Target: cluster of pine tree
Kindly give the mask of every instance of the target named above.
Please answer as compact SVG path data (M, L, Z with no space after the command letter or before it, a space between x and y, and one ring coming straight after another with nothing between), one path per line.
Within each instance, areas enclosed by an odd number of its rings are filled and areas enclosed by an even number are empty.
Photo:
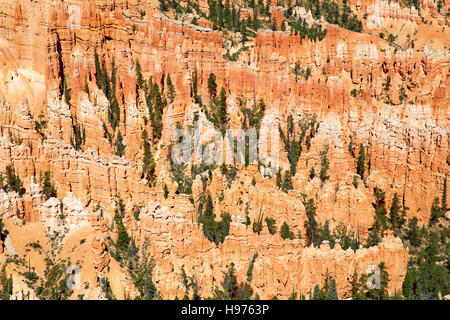
M298 123L300 129L300 133L298 139L297 138L298 133L295 127L292 115L289 115L287 119L287 128L286 135L283 131L279 125L279 130L281 138L283 142L286 153L287 151L290 168L289 172L290 176L294 176L296 174L297 164L301 154L303 146L303 142L305 141L307 149L309 150L311 140L315 135L318 129L319 124L318 124L316 116L308 117L300 119Z
M23 187L23 183L18 175L17 176L14 169L11 165L7 165L5 169L5 173L0 173L0 188L3 189L8 192L13 191L17 192L22 197L25 192L25 188Z
M149 112L150 118L152 125L152 132L153 140L160 140L162 136L163 122L162 120L163 116L163 111L166 105L166 99L162 96L160 88L156 82L152 77L146 82L143 77L141 66L137 59L135 67L136 71L137 83L139 88L144 90L147 105ZM169 75L167 78L169 100L173 101L175 98L175 90Z
M387 213L385 197L385 192L375 187L374 192L375 201L373 204L375 211L375 219L373 224L369 231L366 247L374 246L381 242L383 235L386 230L392 230L398 236L406 221L405 217L407 208L403 205L401 205L397 194L395 192L388 217Z
M421 227L417 218L406 219L406 212L408 208L400 200L398 194L394 194L389 211L386 209L385 192L375 187L374 192L375 200L373 204L375 211L375 219L368 236L366 247L377 245L382 239L385 230L392 230L395 235L401 238L405 246L409 248L411 256L408 265L407 273L402 288L403 298L410 299L440 299L450 293L450 278L448 253L449 243L448 239L449 231L449 220L445 214L448 209L446 195L447 177L444 181L444 191L441 199L435 196L431 209L430 221Z
M218 129L222 132L222 135L225 135L226 129L228 124L227 101L227 97L226 92L224 88L221 89L219 96L217 96L217 90L216 77L214 73L211 73L208 79L208 90L210 97L211 101L209 107L205 112L205 115L210 122Z
M314 288L313 294L310 296L310 300L339 300L336 287L336 280L330 277L328 275L325 280L324 286L321 289L317 284Z
M253 269L258 253L254 253L247 270L247 276L246 280L239 283L237 279L235 265L232 261L228 266L226 272L223 272L224 276L223 280L220 281L222 288L216 286L211 297L204 298L208 300L249 300L254 299L258 301L259 297L257 294L253 296L254 292L251 284L253 276ZM203 299L199 294L199 288L195 276L188 276L183 265L181 269L181 276L185 294L182 300L199 300ZM192 290L192 297L188 296ZM177 296L175 300L179 300Z
M322 226L316 221L316 206L313 198L306 200L304 198L303 205L304 203L307 218L305 222L306 237L307 245L315 244L313 245L318 246L324 241L329 241L331 248L334 248L336 241L338 239L343 250L350 248L354 250L358 249L360 245L359 237L356 235L344 225L339 225L332 231L330 231L328 219Z
M147 180L150 186L153 182L155 178L155 173L156 163L153 157L153 156L150 143L149 144L149 139L148 134L146 129L144 129L142 135L142 141L144 148L143 164L142 171L142 176L147 179Z
M371 273L367 274L363 273L358 279L358 275L355 269L352 281L352 300L380 300L397 299L401 297L397 293L394 297L390 297L387 290L388 289L389 275L387 271L384 262L382 262L378 265L379 273L375 270ZM368 280L373 276L377 277L379 281L379 283L372 283ZM375 274L376 271L379 274Z
M307 24L305 19L299 18L297 20L291 23L290 24L291 28L295 35L299 34L301 39L304 39L307 35L310 40L314 41L319 40L317 41L322 41L325 37L326 33L326 29L322 30L322 25L318 24L315 23L310 26Z
M9 300L11 295L13 294L13 279L11 275L8 277L6 270L6 263L5 266L4 264L0 273L0 300ZM1 220L0 223L1 225ZM1 227L0 230L1 232Z
M241 17L241 7L236 7L234 3L230 2L230 0L208 0L209 10L209 18L212 22L215 29L222 30L224 29L242 33L244 37L246 37L255 34L252 32L248 32L248 27L256 31L262 26L262 20L267 18L270 22L270 14L268 5L264 5L263 1L261 1L257 4L252 0L244 4L247 8L252 10L253 18L249 15L247 15L247 19Z
M125 216L125 206L123 201L120 197L116 202L114 221L117 237L115 241L110 238L107 239L109 243L108 250L111 256L120 263L120 266L126 268L128 273L132 280L134 285L138 291L139 295L134 298L137 300L150 300L159 299L160 295L153 281L153 270L155 266L155 259L148 254L148 249L149 243L147 238L141 248L137 247L134 240L129 235L124 224L123 220ZM106 277L102 285L107 298L110 299L115 299ZM135 215L135 220L140 215ZM130 297L125 296L125 300Z
M352 12L348 4L347 0L342 0L342 2L338 3L333 0L297 0L295 5L305 7L306 11L311 10L312 13L315 19L319 19L322 15L326 21L331 24L335 24L346 29L358 32L362 32L362 22Z
M225 212L221 214L221 221L215 221L216 216L213 212L213 204L211 196L208 192L204 192L200 201L198 209L198 222L203 225L203 232L205 236L209 241L214 242L217 246L224 241L226 236L229 234L229 230L231 221L231 217L229 213Z
M74 150L81 150L86 141L86 135L84 126L82 124L78 124L76 120L73 120L74 124L72 126L73 132L71 137L70 140L71 145L76 149Z
M95 49L94 56L96 71L95 76L97 87L103 91L109 102L110 106L108 112L108 117L109 123L112 129L113 133L117 131L116 140L114 145L115 149L115 154L119 156L124 156L125 147L122 135L118 128L120 123L120 110L119 103L116 96L117 77L117 70L114 59L112 61L111 76L109 76L105 60L100 63L100 59ZM105 123L103 126L105 133L111 143L114 135L110 133Z
M42 191L46 199L47 200L51 198L52 197L57 197L57 193L56 189L53 185L51 181L51 176L50 171L46 171L43 177L41 177L41 183Z

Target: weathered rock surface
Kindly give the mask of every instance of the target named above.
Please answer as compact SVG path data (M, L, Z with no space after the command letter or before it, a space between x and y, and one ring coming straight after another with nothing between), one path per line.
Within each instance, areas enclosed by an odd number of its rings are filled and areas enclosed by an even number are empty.
M360 273L383 261L390 275L389 292L399 291L405 274L408 252L398 238L388 234L378 246L355 251L326 247L304 247L303 239L282 240L279 234L270 235L265 227L260 236L244 225L246 212L253 223L259 214L276 219L278 228L285 220L295 233L305 235L306 215L302 197L315 198L318 223L329 221L331 229L342 224L364 239L374 220L373 188L385 190L387 207L396 192L408 210L407 218L417 217L421 224L427 223L434 197L450 196L443 184L449 176L450 62L448 24L432 1L422 1L422 19L415 8L404 8L395 2L350 0L349 4L364 22L364 32L358 33L325 23L328 32L322 41L313 41L288 32L260 30L236 61L225 60L225 33L212 30L210 21L199 19L199 26L172 20L161 13L152 1L74 0L81 13L79 28L68 28L67 3L62 1L0 0L0 173L10 165L23 182L25 191L23 196L6 188L0 188L0 218L8 222L9 232L20 232L22 221L32 230L43 229L42 242L53 230L65 234L57 244L59 257L77 256L86 263L86 282L97 289L85 293L88 298L100 298L98 277L108 274L116 279L111 285L119 297L133 288L119 264L109 256L105 239L116 231L112 224L118 197L126 204L125 226L137 244L150 239L150 254L156 258L155 283L165 298L182 297L181 266L196 277L202 294L207 297L220 282L229 263L235 262L239 281L244 281L252 255L257 252L252 283L261 298L287 298L293 290L307 294L328 275L335 277L341 299L349 296L350 280L355 269ZM204 128L213 128L193 96L194 79L205 104L209 104L208 79L210 73L216 74L218 90L226 88L230 129L241 129L243 117L238 104L241 99L251 106L263 99L267 107L260 127L286 130L286 119L290 115L297 121L316 114L319 127L308 148L304 145L292 180L293 190L284 192L277 188L276 177L263 177L258 165L238 165L236 179L229 183L220 168L212 169L207 189L212 193L216 216L229 211L233 220L228 237L217 247L206 239L197 221L197 207L204 187L200 176L193 179L192 196L176 193L177 184L172 181L169 160L174 132L179 126L190 128L197 111ZM139 59L145 81L151 77L168 96L167 75L171 76L176 92L175 100L164 108L162 138L158 140L149 135L156 166L155 186L149 187L142 174L143 148L142 131L153 132L144 90L137 88L136 65ZM110 143L105 129L117 139L109 120L110 101L96 84L94 51L111 74L113 62L117 68L116 93L120 117L118 127L126 147L123 157L116 156L116 143ZM311 169L320 172L320 152L328 145L329 179L322 184L318 176L310 178ZM360 144L368 148L368 169L364 178L356 176L357 155ZM40 178L46 171L50 172L58 196L46 200ZM283 10L272 1L271 11L277 25L283 22ZM79 125L85 141L79 150L74 147L75 129ZM315 22L310 12L298 7L293 10L310 24ZM310 77L294 76L296 62L310 71ZM279 164L284 171L290 167L285 150L281 147ZM70 101L65 101L64 76L71 87ZM394 44L387 42L388 33L398 36ZM139 221L134 218L133 212L137 206L141 208ZM200 8L207 13L207 1L199 1ZM10 237L18 248L24 247L23 243ZM166 198L163 188L165 184L170 192ZM241 16L252 15L251 11L243 11ZM138 9L147 11L142 19ZM36 257L36 266L45 263ZM86 238L86 248L79 243ZM4 250L0 238L0 254Z

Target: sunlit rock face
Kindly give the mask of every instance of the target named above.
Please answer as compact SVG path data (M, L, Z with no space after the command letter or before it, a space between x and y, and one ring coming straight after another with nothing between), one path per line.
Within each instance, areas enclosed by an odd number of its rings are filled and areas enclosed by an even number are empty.
M444 182L449 176L450 62L448 26L433 1L423 1L422 19L415 8L403 8L397 2L350 0L350 7L364 23L361 34L318 20L302 6L292 10L308 24L322 23L327 32L321 41L302 38L287 27L286 31L259 29L243 50L241 33L214 31L211 22L199 17L197 25L162 13L155 1L78 0L68 4L62 1L0 0L0 170L6 180L6 169L10 166L23 183L22 193L4 187L0 191L0 215L9 236L0 238L0 257L15 251L23 256L27 243L37 241L56 258L82 263L82 281L90 284L74 291L72 298L80 294L92 299L103 298L98 279L108 276L114 294L120 298L137 293L125 269L111 255L110 239L117 240L116 215L120 212L119 199L123 201L123 223L133 243L141 249L148 238L148 255L155 258L154 283L165 299L184 296L181 268L196 278L202 297L211 296L230 263L234 262L239 283L245 280L254 253L259 253L253 265L253 290L262 298L288 298L292 291L308 295L316 284L322 285L328 275L335 278L340 299L350 297L353 272L366 273L369 267L384 262L390 275L389 293L401 290L409 254L399 238L387 233L378 246L344 250L337 243L332 250L327 243L307 247L305 200L314 199L318 224L329 223L330 230L343 225L364 241L374 221L374 188L384 191L388 211L395 193L406 208L406 218L417 217L420 225L428 223L434 197L450 196ZM256 108L262 100L266 106L258 130L270 133L257 142L259 147L270 144L264 164L276 165L274 170L257 163L236 165L236 176L231 180L218 164L192 177L192 193L179 193L180 183L175 181L170 159L177 129L183 128L192 133L196 123L202 127L201 145L213 143L215 125L205 111L211 106L207 80L212 72L216 76L217 94L225 88L229 130L238 131L249 121L242 108ZM281 136L276 149L271 138L288 131L288 118L292 116L296 140L301 137L301 121L316 119L317 129L304 142L291 179L292 188L284 191L277 183L278 168L282 178L292 168ZM209 191L217 220L226 211L231 217L229 235L218 245L206 239L198 220L201 198ZM138 87L137 60L145 83L156 83L165 101L162 111L160 137L154 136L153 110L144 87ZM106 68L109 80L115 73L114 102L96 80L96 53L100 67ZM294 233L296 240L282 239L279 233L269 234L264 218L275 218L278 230L285 221ZM145 130L155 164L153 181L143 174ZM271 9L277 28L281 29L285 9L273 2ZM30 255L30 261L42 275L46 267L44 256ZM357 174L357 156L362 145L365 153L365 175ZM49 172L56 194L49 195L44 186L44 172ZM329 165L324 182L320 178L324 149ZM263 227L260 234L253 232L253 223L262 217ZM169 100L168 74L176 92L173 102ZM190 161L183 172L189 178L195 168ZM240 52L235 62L225 57L230 47L231 53ZM111 111L116 105L118 118L113 127ZM200 0L199 7L208 13L208 3ZM18 280L14 292L26 285ZM224 150L231 150L231 143L224 142ZM388 33L398 37L390 44ZM203 104L195 98L194 85ZM126 148L120 153L119 139ZM296 75L296 63L302 68ZM243 9L242 16L252 15Z

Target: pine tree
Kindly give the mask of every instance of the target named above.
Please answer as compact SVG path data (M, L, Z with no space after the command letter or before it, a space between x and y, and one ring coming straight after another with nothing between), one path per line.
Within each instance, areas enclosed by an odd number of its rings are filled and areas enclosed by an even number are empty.
M169 74L167 78L168 92L168 98L170 103L173 103L174 100L176 95L175 90L175 89L174 85L173 85Z
M14 170L12 166L7 164L6 169L6 181L7 185L6 189L9 193L9 191L14 191L18 193L21 197L25 193L25 189L21 180L19 176L16 175Z
M326 300L339 300L336 287L336 283L334 279L332 279L331 278L330 283L327 289L326 296Z
M267 228L270 234L272 235L276 233L276 223L275 219L268 217L266 217L265 221L267 225Z
M240 32L242 36L242 44L246 44L244 43L247 42L248 38L247 37L247 28L246 23L244 20L241 24L241 27Z
M143 170L142 168L143 175L147 180L150 183L152 183L155 177L155 170L156 164L153 157L150 144L148 140L148 134L146 130L147 129L144 129L142 134L142 138L144 149L143 166Z
M394 197L393 197L391 206L390 211L389 218L392 231L393 231L397 236L399 232L405 221L400 215L401 207L399 203L399 199L397 193L394 193Z
M231 300L232 299L237 295L238 285L237 278L235 272L235 266L233 262L229 265L229 266L224 278L223 285L225 293L227 298Z
M211 98L213 99L215 98L217 94L217 90L216 77L214 73L210 73L208 80L208 91Z
M298 76L300 75L301 71L301 67L299 62L297 61L295 64L294 69L295 81L298 82Z
M305 208L307 219L305 222L306 235L307 239L307 244L308 246L313 243L317 243L316 242L319 238L319 231L318 224L315 218L316 212L316 207L313 199L309 199L305 205Z
M281 227L280 232L282 239L294 239L294 235L292 231L290 229L289 225L284 221Z
M139 88L143 89L144 81L143 77L142 72L141 66L139 60L136 60L135 67L136 73L136 77L137 83Z
M380 242L383 235L383 231L388 229L388 223L386 215L387 213L385 199L385 192L375 187L374 191L375 201L373 204L375 211L375 219L369 233L366 246L368 247L376 245Z
M416 247L420 246L422 242L420 229L419 229L418 225L418 221L417 217L414 217L408 221L407 228L405 232L405 238L409 241L411 245Z
M56 189L54 187L51 182L51 178L50 171L46 171L44 174L44 177L42 181L42 189L43 193L45 196L46 200L50 199L52 197L57 197Z
M226 0L224 10L224 15L225 25L227 29L231 29L232 27L233 21L230 6L230 0Z
M327 173L329 166L329 161L327 156L328 150L328 144L324 149L324 150L320 152L321 162L320 178L322 182L323 183L330 178L327 174Z
M225 89L222 87L219 98L219 103L218 118L219 122L222 126L226 126L227 122L228 124L227 105L227 98Z
M109 101L111 101L110 88L110 82L106 66L106 63L103 59L101 70L102 70L101 79L101 86L102 90Z
M441 204L442 202L441 210L443 215L445 215L447 211L447 175L444 180L443 191L442 195L442 199Z
M365 165L365 161L366 161L365 157L365 153L363 145L362 144L359 146L359 150L357 160L357 174L361 176L361 179L364 179Z
M325 298L325 294L320 288L317 284L314 288L313 295L311 298L311 300L324 300Z
M71 98L71 93L72 89L70 87L68 83L68 76L64 76L63 84L63 88L64 96L66 104L70 104Z
M94 55L95 65L96 71L95 76L97 87L100 89L102 89L102 71L98 54L95 48Z
M115 154L120 157L121 157L124 155L125 149L126 148L124 144L123 143L123 139L122 135L120 131L118 131L115 147Z
M164 102L161 96L159 87L156 82L154 82L151 90L150 95L147 100L147 104L149 108L149 111L152 123L152 129L153 137L158 140L161 139L162 135L163 124L162 120L163 114Z
M167 199L169 194L169 192L168 188L166 184L164 184L164 195L165 199Z
M437 222L437 221L442 215L442 209L440 205L439 204L439 198L437 197L435 197L431 208L431 215L429 223L431 225Z
M413 268L408 267L407 270L404 281L402 285L402 290L403 296L407 299L414 299L415 295L414 290L415 276L415 272L411 269Z
M287 169L284 174L284 179L281 188L286 194L288 190L292 190L293 188L291 176L291 174Z

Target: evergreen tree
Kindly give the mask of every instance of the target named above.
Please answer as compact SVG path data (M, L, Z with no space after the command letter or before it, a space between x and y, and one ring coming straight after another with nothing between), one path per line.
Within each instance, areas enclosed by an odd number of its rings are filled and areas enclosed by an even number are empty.
M365 167L365 161L366 161L365 157L365 153L363 145L362 144L359 146L359 150L357 160L357 174L361 176L361 179L364 179Z
M223 284L223 285L226 297L231 300L232 299L237 295L238 285L237 278L235 272L235 266L233 262L229 265L224 279Z
M175 90L175 88L171 81L170 74L169 74L167 78L168 94L168 98L170 103L173 103L174 100L176 95Z
M314 287L313 296L312 295L311 300L325 300L325 294L321 288L317 285Z
M216 217L213 211L213 204L211 196L208 191L207 196L203 195L202 204L199 208L200 212L199 213L198 221L203 224L203 232L205 236L209 241L214 242L217 246L225 240L225 238L229 233L229 229L231 221L231 217L228 212L224 212L221 216L221 221L216 221L215 218Z
M442 215L442 208L439 203L439 198L437 197L435 197L431 208L431 215L429 223L431 225L437 222L438 220Z
M403 296L407 299L414 299L414 287L415 279L416 277L415 272L412 268L408 267L407 272L405 276L404 281L402 285L402 290ZM408 266L410 265L409 261Z
M120 199L116 202L116 206L114 218L117 234L116 247L117 249L122 251L127 249L129 245L131 240L126 230L125 226L123 222L123 218L125 215L125 206L122 199L118 198Z
M143 77L142 72L141 66L139 60L136 60L135 66L136 76L136 80L139 88L143 89L144 81Z
M165 199L167 199L169 194L169 192L168 188L166 184L164 184L164 195Z
M68 104L69 106L71 99L71 93L72 89L71 89L69 84L68 83L68 76L64 76L63 84L63 88L64 96L66 104Z
M227 108L227 101L226 103L227 98L225 89L222 87L220 94L219 102L219 106L218 117L220 124L224 126L226 125L228 121Z
M405 232L405 239L409 241L411 245L416 247L421 245L422 240L421 238L421 234L420 230L418 226L418 218L414 217L408 221L407 228Z
M214 73L210 73L208 80L208 91L211 98L213 99L216 97L217 91L216 77Z
M115 154L120 157L122 157L123 156L125 152L125 148L126 148L124 144L123 143L123 138L121 133L120 130L119 130L117 135L115 147Z
M317 243L316 242L319 238L319 229L318 224L315 218L316 212L316 207L313 199L309 199L305 205L305 208L307 219L305 222L306 235L307 239L307 244L308 246L313 243Z
M149 112L152 124L152 131L154 139L159 140L162 136L163 123L162 121L164 104L159 87L156 82L153 82L151 88L149 96L147 98L147 105L149 109Z
M44 178L41 181L42 185L42 189L43 193L45 196L46 200L50 199L52 197L57 197L56 189L54 187L51 182L51 178L50 171L46 171L44 174Z
M222 88L218 99L213 99L210 104L210 107L206 110L205 114L208 120L213 123L215 127L221 130L222 134L225 135L226 129L228 122L227 104L226 99L227 101L226 93L224 88Z
M242 38L242 44L246 44L244 43L247 42L248 38L247 37L247 27L245 21L241 23L240 34L241 32Z
M13 293L13 279L11 275L8 278L6 271L6 264L4 264L0 273L0 300L10 300L10 298Z
M265 221L267 225L267 228L270 234L272 235L276 233L276 223L275 219L268 217L266 217Z
M445 215L447 211L447 175L444 180L443 190L442 197L442 202L441 210L443 215Z
M388 220L386 216L387 212L385 204L385 192L375 187L374 191L375 201L373 204L375 211L375 220L372 226L369 230L370 231L368 237L366 246L368 247L378 245L376 244L380 243L383 236L383 232L388 229Z
M287 169L284 174L284 179L281 187L282 191L283 191L287 193L288 190L292 190L293 188L291 176L290 172Z
M322 182L323 183L330 178L327 174L327 173L329 166L329 161L327 156L328 150L328 144L324 149L324 150L320 152L321 162L320 178Z
M102 89L102 71L98 54L95 48L94 55L95 65L96 71L95 76L97 87L100 89Z
M20 177L15 174L15 171L11 165L7 165L6 168L6 181L7 185L6 189L9 193L9 191L14 191L18 193L21 197L25 193L25 189L21 180Z
M144 148L143 166L142 173L149 183L152 183L155 178L155 172L156 164L154 160L149 141L148 133L147 133L146 129L144 129L142 135L142 140Z
M295 64L294 69L295 81L298 82L298 76L300 75L301 69L300 63L297 61Z
M405 221L404 217L400 215L401 207L399 203L399 199L397 193L394 193L394 197L393 197L389 215L389 217L391 228L395 235L398 235Z
M110 81L107 70L106 65L106 63L103 59L101 70L102 70L101 79L101 86L102 90L109 101L111 101L110 88Z
M281 227L280 232L282 239L294 239L294 235L292 231L290 229L289 225L284 221Z
M334 279L332 279L331 278L330 283L327 289L326 296L326 300L339 300L336 287L336 283Z

